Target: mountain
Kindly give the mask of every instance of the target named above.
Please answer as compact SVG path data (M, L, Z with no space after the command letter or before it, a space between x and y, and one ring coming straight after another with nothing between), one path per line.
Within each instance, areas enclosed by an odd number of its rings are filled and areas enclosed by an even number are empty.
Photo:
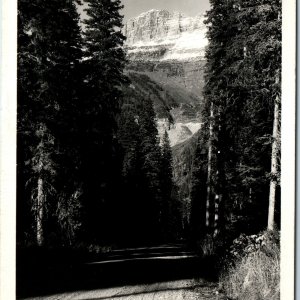
M200 14L195 17L189 17L177 12L169 12L165 10L150 10L132 19L128 20L124 27L123 32L127 39L125 45L128 60L127 73L131 81L131 89L135 89L139 94L152 99L157 118L157 124L160 137L167 130L173 150L174 179L178 187L179 195L184 207L189 207L190 179L195 146L202 124L201 112L203 105L203 99L202 92L204 84L204 75L205 61L204 54L207 43L205 25L203 24L204 16Z
M194 133L200 129L201 125L202 92L204 81L203 77L205 64L204 51L207 41L205 37L206 29L203 23L204 17L200 14L195 17L187 17L178 12L169 12L165 10L151 10L127 21L124 27L123 32L127 39L125 45L129 62L127 68L133 86L142 87L150 92L152 88L155 95L153 100L158 120L158 129L161 135L167 129L172 146L189 139ZM159 97L156 96L159 89Z
M129 20L124 27L124 33L127 38L128 55L135 60L147 57L148 60L160 61L169 60L177 60L182 61L193 60L204 57L204 51L208 41L205 37L206 29L203 23L204 16L200 14L194 18L185 16L178 12L171 13L165 10L151 10L142 14L135 18Z

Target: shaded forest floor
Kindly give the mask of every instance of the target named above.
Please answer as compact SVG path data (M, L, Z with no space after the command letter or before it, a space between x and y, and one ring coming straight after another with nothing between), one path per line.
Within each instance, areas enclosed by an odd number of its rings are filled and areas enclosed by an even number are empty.
M27 253L22 255L17 270L17 299L80 299L84 300L97 299L124 299L128 300L147 299L223 299L220 295L216 295L217 288L215 275L211 263L200 258L190 249L180 244L149 247L118 249L114 250L109 253L91 257L77 257L63 253L53 253L45 257L29 257Z

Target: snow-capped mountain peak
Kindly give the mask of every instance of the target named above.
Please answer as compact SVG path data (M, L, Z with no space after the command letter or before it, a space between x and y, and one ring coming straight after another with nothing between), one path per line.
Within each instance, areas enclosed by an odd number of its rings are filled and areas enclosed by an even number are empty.
M171 60L188 60L198 58L203 58L205 46L207 45L207 40L205 36L206 32L205 24L203 24L204 16L199 14L195 17L188 17L179 12L173 12L171 13L166 10L157 10L153 9L149 11L141 14L135 18L130 19L124 26L124 34L127 38L126 45L128 49L128 55L138 60L141 55L144 57L148 54L148 59Z

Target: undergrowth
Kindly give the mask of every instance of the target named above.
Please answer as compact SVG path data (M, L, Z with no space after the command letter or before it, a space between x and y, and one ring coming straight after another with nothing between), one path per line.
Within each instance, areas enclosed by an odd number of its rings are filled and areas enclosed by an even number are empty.
M220 277L220 284L225 293L230 299L265 300L280 300L280 259L279 234L276 232L264 232L258 235L254 235L250 236L242 235L234 241L227 256L226 262L226 266Z

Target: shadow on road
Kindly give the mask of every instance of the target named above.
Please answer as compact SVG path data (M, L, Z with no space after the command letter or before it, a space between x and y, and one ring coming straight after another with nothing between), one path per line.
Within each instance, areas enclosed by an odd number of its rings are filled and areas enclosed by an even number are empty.
M201 259L191 251L181 246L159 246L161 247L123 249L117 250L99 258L93 257L88 260L81 258L59 256L59 253L43 260L39 258L28 260L23 256L17 264L17 298L47 295L66 292L70 292L82 290L89 290L113 287L143 284L148 284L174 280L198 278L202 277L210 280L214 280L214 272L210 263Z

